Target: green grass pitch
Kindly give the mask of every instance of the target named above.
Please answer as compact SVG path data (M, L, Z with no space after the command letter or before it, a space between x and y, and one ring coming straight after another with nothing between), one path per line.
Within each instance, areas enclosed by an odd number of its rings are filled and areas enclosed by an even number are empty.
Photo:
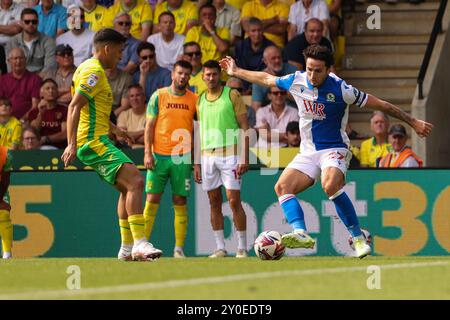
M154 262L122 262L115 259L99 258L49 258L0 260L0 299L195 299L206 299L210 300L223 299L300 300L311 299L450 299L450 256L440 257L369 257L362 260L345 257L284 257L278 261L262 261L254 257L245 259L227 258L222 259L192 258L182 259L162 258ZM68 273L68 266L78 266L81 290L68 290L67 284L76 284L77 272ZM368 273L367 266L381 266L379 273ZM367 283L378 286L374 277L378 274L380 288L369 289Z

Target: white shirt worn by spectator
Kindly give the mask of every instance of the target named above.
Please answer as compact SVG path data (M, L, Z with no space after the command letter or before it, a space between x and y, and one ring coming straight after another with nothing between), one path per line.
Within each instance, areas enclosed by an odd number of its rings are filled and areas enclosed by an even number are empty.
M258 109L256 113L256 127L258 128L262 127L266 123L270 126L271 132L271 136L272 140L269 146L267 141L260 135L258 139L258 147L262 148L275 147L284 147L288 145L285 143L281 143L278 141L274 141L274 131L276 131L280 134L286 132L286 128L288 123L292 121L299 121L298 109L293 108L286 105L283 111L278 118L272 108L271 104L268 105Z
M306 10L304 6L302 1L298 1L291 5L289 15L288 22L297 26L297 34L303 33L305 24L308 20L312 18L316 18L322 21L330 19L329 12L327 5L324 0L313 0L308 10Z
M241 37L242 31L240 21L240 11L227 3L226 3L221 11L217 11L217 14L215 26L218 27L224 27L229 29L232 36Z
M0 7L0 25L5 26L13 24L19 24L21 20L20 16L22 11L25 7L21 4L18 4L13 2L10 7L9 9L5 10ZM0 45L4 46L7 44L6 43L13 37L8 35L0 33Z
M56 38L56 45L65 44L69 45L73 48L74 62L75 65L78 66L84 61L92 56L93 46L93 40L95 33L89 29L85 29L84 32L79 35L75 35L73 32L69 31L66 32Z
M161 32L159 32L148 37L147 41L155 46L156 50L156 54L157 64L162 67L167 69L172 70L174 65L178 58L183 52L183 45L185 36L176 33L172 41L168 42L164 41Z

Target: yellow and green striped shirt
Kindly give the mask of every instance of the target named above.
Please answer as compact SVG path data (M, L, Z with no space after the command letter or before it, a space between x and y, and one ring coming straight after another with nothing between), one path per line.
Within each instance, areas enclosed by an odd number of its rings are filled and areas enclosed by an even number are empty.
M88 104L81 109L80 119L77 134L77 146L79 147L91 140L97 139L103 135L107 135L110 127L109 123L109 119L112 107L113 97L111 88L109 84L103 68L98 59L94 58L90 58L82 63L77 69L73 77L72 88L72 95L78 92L88 99Z

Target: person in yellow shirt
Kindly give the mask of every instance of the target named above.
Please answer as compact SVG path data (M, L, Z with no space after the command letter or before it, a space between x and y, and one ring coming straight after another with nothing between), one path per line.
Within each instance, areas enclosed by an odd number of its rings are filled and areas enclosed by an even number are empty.
M158 25L158 19L160 14L164 12L169 11L175 16L175 22L176 26L174 32L179 34L186 35L190 28L198 24L198 14L197 5L191 1L185 0L169 0L161 2L157 5L155 9L153 21L154 27L153 33L161 32Z
M0 98L0 145L12 150L18 149L20 145L21 141L22 127L21 123L18 119L11 115L12 109L11 101L5 98Z
M68 107L67 126L67 138L68 144L61 157L66 168L76 157L85 165L89 166L99 174L100 178L118 190L120 194L117 207L122 244L117 259L124 260L153 261L161 256L162 251L153 247L145 238L144 227L145 222L143 214L142 197L144 182L141 174L133 162L120 150L115 146L109 138L110 132L118 137L130 139L127 133L113 124L109 119L112 110L113 94L104 70L115 68L120 59L126 39L118 32L112 29L106 28L97 32L94 37L93 52L93 57L83 62L77 69L74 75L71 90L73 97Z
M263 22L263 28L265 37L273 42L280 47L284 47L285 43L285 37L288 25L289 7L285 4L275 0L253 0L245 3L242 8L241 15L241 23L244 30L248 33L249 27L249 21L251 17L255 17L259 19Z
M107 11L107 8L97 4L95 0L82 0L82 4L84 9L85 20L88 25L88 29L92 30L92 31L96 32L102 28L103 28L103 21Z
M113 6L109 7L105 16L104 21L104 26L108 28L113 28L114 24L114 18L121 12L125 12L129 14L132 18L132 23L130 32L133 37L142 41L146 41L150 35L152 30L152 24L153 16L151 7L146 0L118 0Z
M192 72L190 78L189 84L190 86L190 90L199 95L205 90L207 89L207 85L203 80L203 66L201 61L202 59L202 54L201 49L198 43L194 42L188 42L183 45L183 59L191 63L192 67Z
M225 56L229 49L230 33L229 29L215 27L216 15L216 9L213 5L205 4L199 10L200 20L201 26L192 27L188 32L185 39L185 43L192 42L192 41L196 42L200 45L202 53L202 64L209 60L218 60L224 56Z
M376 167L381 158L387 155L388 153L393 151L392 147L388 140L389 119L387 115L380 111L375 111L372 116L370 120L371 125L371 129L375 136L366 140L361 143L360 154L360 163L361 167Z

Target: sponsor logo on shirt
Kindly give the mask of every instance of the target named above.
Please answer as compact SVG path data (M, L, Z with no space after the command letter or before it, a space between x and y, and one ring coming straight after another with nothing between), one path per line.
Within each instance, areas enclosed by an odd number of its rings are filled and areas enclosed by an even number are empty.
M324 104L311 101L304 100L303 103L304 108L303 111L304 115L309 115L310 117L311 115L314 120L322 120L326 119L326 116L324 112L325 106Z
M83 84L81 84L80 87L86 91L90 93L93 91L90 89L90 88Z

